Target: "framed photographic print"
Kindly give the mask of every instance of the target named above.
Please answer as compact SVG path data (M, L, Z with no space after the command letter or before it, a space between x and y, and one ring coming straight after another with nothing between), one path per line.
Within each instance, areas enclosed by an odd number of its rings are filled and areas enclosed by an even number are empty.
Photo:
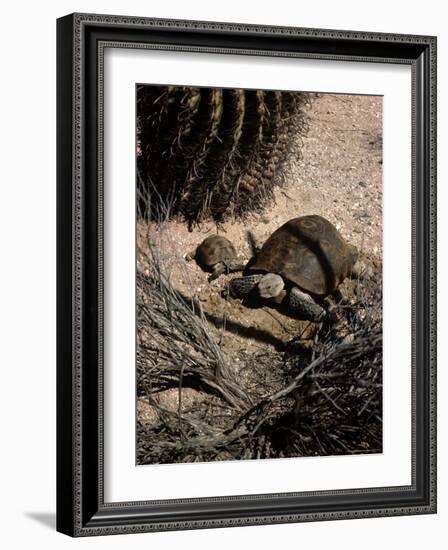
M436 37L431 37L83 14L74 14L58 19L58 412L57 529L76 536L432 513L436 512L436 218Z

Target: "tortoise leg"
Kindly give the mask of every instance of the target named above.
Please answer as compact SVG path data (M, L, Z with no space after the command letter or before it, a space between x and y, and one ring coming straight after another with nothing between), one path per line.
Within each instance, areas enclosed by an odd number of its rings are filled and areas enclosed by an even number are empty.
M236 260L233 260L225 262L227 272L232 272L243 271L245 267L245 264L239 262L239 261Z
M218 262L214 267L211 275L209 276L208 281L211 282L216 279L227 270L227 268L224 262Z
M243 271L245 266L237 261L227 261L225 262L220 262L214 266L212 273L209 278L209 283L217 278L222 274L237 271Z
M316 322L322 319L326 314L325 310L313 300L313 298L307 294L301 291L297 287L293 287L290 291L289 296L289 306L290 310L302 319L310 320Z
M236 278L231 280L229 284L230 295L234 297L243 297L248 295L258 284L258 283L263 276L262 274L253 274L255 275L250 275Z

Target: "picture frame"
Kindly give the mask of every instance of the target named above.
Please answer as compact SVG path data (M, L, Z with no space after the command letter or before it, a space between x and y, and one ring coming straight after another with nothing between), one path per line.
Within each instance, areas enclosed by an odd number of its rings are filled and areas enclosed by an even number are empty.
M57 297L57 530L71 536L83 536L280 523L436 513L436 37L424 36L265 26L88 14L72 14L57 20ZM106 502L104 495L104 231L104 63L104 50L109 47L136 50L143 48L174 52L180 51L269 57L274 60L281 58L406 65L412 69L412 110L409 114L412 128L412 202L410 206L412 217L412 366L412 407L411 484L407 485L294 492L222 495L195 498L153 499L150 490L144 500Z

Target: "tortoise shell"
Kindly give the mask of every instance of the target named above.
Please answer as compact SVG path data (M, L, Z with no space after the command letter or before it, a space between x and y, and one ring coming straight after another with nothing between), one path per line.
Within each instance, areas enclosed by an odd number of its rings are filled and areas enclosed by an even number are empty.
M288 282L311 294L324 296L334 291L350 272L356 260L357 255L356 248L346 242L332 223L318 215L309 215L296 218L287 222L275 231L264 244L254 261L246 267L246 273L265 273L270 272L279 274Z
M212 235L203 240L196 250L195 257L196 262L205 270L208 270L212 268L217 264L221 262L228 262L234 260L237 256L236 250L231 242L225 237L217 235Z

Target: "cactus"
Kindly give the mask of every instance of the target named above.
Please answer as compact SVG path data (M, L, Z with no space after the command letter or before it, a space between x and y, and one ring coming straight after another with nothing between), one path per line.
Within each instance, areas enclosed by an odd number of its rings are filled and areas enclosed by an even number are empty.
M308 94L293 92L169 86L154 86L138 85L137 90L137 106L138 180L139 212L144 214L147 203L155 204L153 196L151 201L144 200L152 188L157 190L157 200L169 201L172 213L188 222L190 227L209 218L220 224L231 216L242 218L249 212L261 211L272 202L277 170L284 160L293 137L305 133L304 107L309 100Z

